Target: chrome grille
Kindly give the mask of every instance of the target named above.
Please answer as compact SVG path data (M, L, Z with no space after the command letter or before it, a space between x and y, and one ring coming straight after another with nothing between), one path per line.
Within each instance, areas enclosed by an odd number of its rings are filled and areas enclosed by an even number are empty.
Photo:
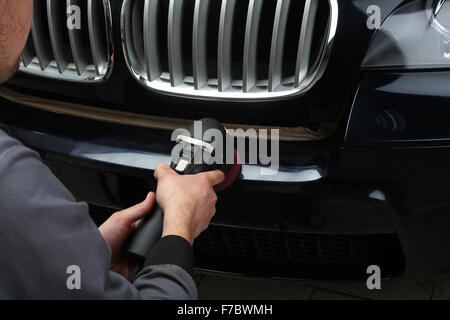
M174 94L226 100L271 99L300 94L310 89L323 73L327 63L337 26L338 8L336 0L125 0L122 9L122 33L123 45L128 66L136 79L153 89Z
M95 82L103 80L111 69L113 47L111 17L109 0L34 0L34 9L32 26L30 35L22 55L20 70L26 73L52 78L72 81ZM80 21L79 28L68 28L68 20L74 17L79 17L74 22Z

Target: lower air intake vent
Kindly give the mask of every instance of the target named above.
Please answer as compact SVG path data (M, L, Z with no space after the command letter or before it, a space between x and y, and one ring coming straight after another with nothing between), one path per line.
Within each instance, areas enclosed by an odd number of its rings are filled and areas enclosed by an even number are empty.
M212 225L196 241L196 266L202 269L260 276L313 279L367 279L367 266L374 265L380 266L384 277L397 277L403 272L405 265L404 257L398 237L394 234L322 234L283 232L249 229Z
M197 96L215 99L249 100L270 99L298 94L307 91L321 77L328 60L337 25L337 0L124 0L122 12L122 28L123 44L128 65L134 77L152 89L179 95Z
M111 68L112 54L113 48L111 30L111 16L109 0L34 0L34 8L33 21L30 35L22 56L20 71L45 77L73 81L92 82L101 81L107 75Z

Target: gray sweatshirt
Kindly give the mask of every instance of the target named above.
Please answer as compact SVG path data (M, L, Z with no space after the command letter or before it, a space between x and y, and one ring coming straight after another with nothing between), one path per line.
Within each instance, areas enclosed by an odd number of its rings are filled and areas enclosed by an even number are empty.
M189 256L191 248L179 239L161 239L153 259L151 254L145 266L133 283L118 274L109 271L111 251L88 214L88 206L84 203L76 202L74 198L41 161L38 154L0 130L0 299L196 299L197 291L194 281L182 263L177 263L177 257L163 255L171 251L167 249L173 246L179 254Z

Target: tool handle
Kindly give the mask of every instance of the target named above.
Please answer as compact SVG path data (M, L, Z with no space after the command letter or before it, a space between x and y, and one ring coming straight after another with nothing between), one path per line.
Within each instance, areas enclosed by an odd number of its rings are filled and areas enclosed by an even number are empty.
M163 220L164 216L162 210L156 203L155 206L149 214L144 217L132 236L129 241L127 251L132 254L144 260L146 259L151 249L157 241L161 239L163 226Z

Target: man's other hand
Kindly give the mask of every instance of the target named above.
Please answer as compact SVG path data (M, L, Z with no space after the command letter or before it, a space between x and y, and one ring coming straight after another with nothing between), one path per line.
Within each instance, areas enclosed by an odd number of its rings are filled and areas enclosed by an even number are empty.
M133 262L129 258L126 252L124 252L123 247L129 237L137 227L140 221L146 214L150 212L155 202L155 195L152 191L143 202L122 211L114 213L110 218L99 227L99 231L111 249L112 253L110 268L113 271L122 275L127 278L131 275L134 267Z

